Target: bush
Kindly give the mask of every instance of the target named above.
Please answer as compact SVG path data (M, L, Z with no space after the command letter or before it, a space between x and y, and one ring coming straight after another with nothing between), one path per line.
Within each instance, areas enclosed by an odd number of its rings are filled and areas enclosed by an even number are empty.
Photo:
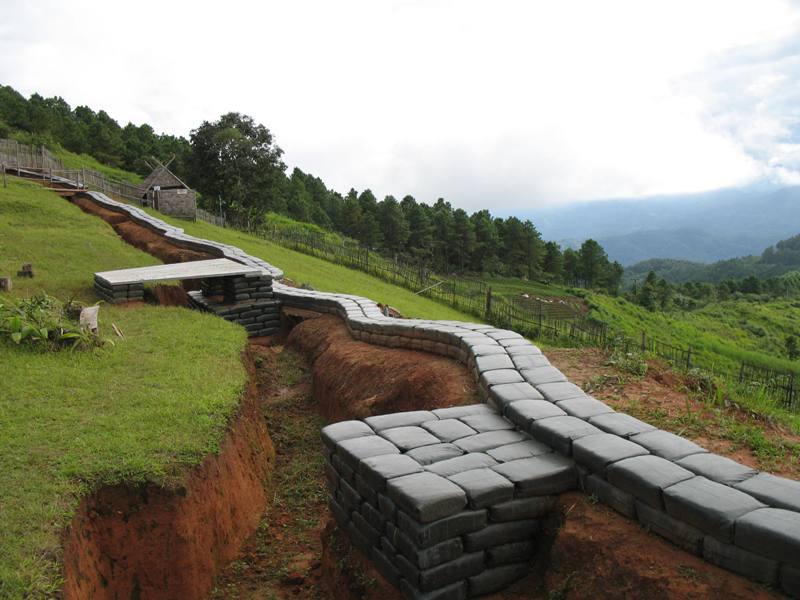
M68 347L72 349L87 349L101 346L112 341L102 339L89 330L80 327L78 323L81 307L71 301L63 302L43 292L32 297L20 300L11 304L0 304L0 339L5 339L15 344L53 351Z

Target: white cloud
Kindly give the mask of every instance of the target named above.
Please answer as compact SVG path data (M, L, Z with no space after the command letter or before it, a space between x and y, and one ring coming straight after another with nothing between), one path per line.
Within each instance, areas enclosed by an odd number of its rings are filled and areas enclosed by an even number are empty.
M563 2L555 3L451 1L242 2L160 2L114 3L95 1L33 3L13 0L4 7L5 22L0 24L0 80L27 93L60 94L71 103L103 108L120 121L150 122L159 130L185 135L202 121L231 110L246 112L273 129L289 164L317 174L336 190L371 187L378 195L411 193L426 202L442 195L458 206L512 212L548 202L693 191L745 184L764 177L790 182L800 177L797 55L787 43L800 34L799 7L782 1ZM79 24L82 35L64 34Z

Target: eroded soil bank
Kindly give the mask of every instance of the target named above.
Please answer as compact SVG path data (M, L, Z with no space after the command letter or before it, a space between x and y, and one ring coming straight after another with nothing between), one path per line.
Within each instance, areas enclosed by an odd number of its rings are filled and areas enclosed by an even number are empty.
M265 484L274 466L274 449L263 418L253 379L252 350L244 358L252 379L239 411L232 420L221 442L219 454L206 457L201 465L189 471L181 484L169 489L152 485L137 487L120 486L101 489L82 502L66 534L64 544L64 599L202 598L207 596L220 569L232 559L257 526L267 502Z

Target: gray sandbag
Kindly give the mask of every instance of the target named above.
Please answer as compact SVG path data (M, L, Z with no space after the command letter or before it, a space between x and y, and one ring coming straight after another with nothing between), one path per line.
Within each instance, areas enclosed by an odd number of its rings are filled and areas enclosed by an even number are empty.
M567 379L561 371L554 367L550 366L538 367L531 369L527 369L520 371L525 381L526 381L537 387L543 384L568 381Z
M615 435L602 433L597 435L587 436L574 441L572 445L572 454L575 461L587 467L590 471L604 475L608 465L624 459L650 454L641 446Z
M467 436L476 434L477 432L462 421L458 419L439 419L441 420L429 421L421 424L421 427L436 437L441 442L450 442Z
M558 416L566 416L567 413L557 405L546 400L519 400L506 405L505 412L506 417L522 429L527 430L530 428L531 422L536 420Z
M438 417L429 411L407 411L402 412L373 416L365 418L364 421L376 432L391 428L418 425L426 421L434 420Z
M696 444L686 439L666 431L660 430L655 430L633 435L630 440L646 448L653 454L669 460L676 461L689 455L707 452L707 450Z
M408 536L393 524L389 523L387 527L387 539L398 553L402 553L418 570L425 570L459 558L463 553L463 543L460 537L450 538L426 548L420 548L414 544Z
M456 440L455 445L465 452L484 452L500 446L525 440L531 438L523 433L515 430L501 430L482 433Z
M525 381L519 371L513 368L509 369L501 369L482 372L480 375L480 381L481 385L487 388L491 388L492 386L513 383L520 383Z
M383 553L387 556L393 558L397 554L397 550L393 544L391 543L386 535L383 535L380 540L380 547ZM389 523L386 527L388 528Z
M557 406L563 410L568 414L579 418L587 420L592 417L603 414L614 412L612 408L601 402L589 396L581 398L575 398L558 402Z
M358 466L358 474L363 477L365 481L377 491L382 491L385 489L387 480L397 477L411 474L419 472L423 470L419 463L406 455L398 454L387 454L378 456L366 458L361 461Z
M731 571L763 583L774 584L778 581L778 563L762 556L742 549L735 546L718 540L710 536L706 536L703 545L703 557L710 562Z
M425 470L435 473L444 477L449 477L458 473L475 469L494 466L499 462L488 454L476 452L441 461L425 467Z
M422 548L427 548L442 541L484 528L487 522L487 510L481 510L465 510L448 517L426 524L420 523L401 510L397 510L397 526L410 537L413 543Z
M644 455L623 460L608 466L606 476L609 482L620 489L630 493L643 502L652 507L664 511L664 504L662 494L664 489L682 481L690 479L694 476L691 472L670 461L653 455Z
M404 426L394 428L384 429L379 432L379 435L385 438L403 451L407 451L418 447L441 443L440 440L428 431L418 426Z
M416 587L412 585L406 580L402 579L400 584L400 588L404 596L409 600L465 600L467 597L467 584L466 580L457 582L447 586L428 592L422 592Z
M583 398L587 395L580 387L568 381L557 381L559 382L547 383L537 385L537 389L542 395L544 399L550 402L558 402L575 398Z
M462 455L464 452L460 447L450 443L442 443L433 445L419 447L407 452L406 456L410 457L417 461L421 465L425 466Z
M612 485L594 473L586 477L583 481L584 488L587 493L598 498L602 502L616 511L625 516L632 519L636 519L635 496L619 489Z
M340 477L337 471L329 461L325 461L324 469L325 473L326 480L328 485L329 491L334 492L338 488L338 484Z
M478 356L474 359L476 370L480 373L501 369L515 369L514 365L510 357L505 352L501 354L500 353L488 355Z
M666 488L663 493L666 510L669 515L696 527L724 542L732 542L734 522L740 517L752 511L766 506L748 495L732 488L709 480L699 475Z
M637 500L636 505L637 516L641 524L652 531L691 553L698 555L702 553L703 542L705 534L697 528L676 519L663 512Z
M381 535L381 531L371 526L369 523L360 512L354 512L351 514L352 522L362 534L369 542L370 547L378 545Z
M400 573L395 564L394 557L387 556L384 552L377 548L372 548L370 556L378 571L389 583L396 587L400 585L401 580Z
M520 563L530 564L536 549L536 543L530 540L514 542L489 548L486 551L486 559L487 565L494 567L507 564Z
M351 511L355 511L359 510L362 499L357 490L346 481L342 479L337 493L337 499L344 508Z
M529 563L525 562L521 563L509 564L485 570L477 575L473 576L468 579L468 591L469 597L474 597L483 595L503 589L515 581L523 578L529 573L531 568Z
M552 452L552 449L546 445L531 439L504 445L487 451L487 454L499 462L509 462L513 460L538 456Z
M377 507L377 493L374 487L360 475L356 473L355 478L355 488L364 501L369 503L376 507Z
M535 439L550 446L566 457L570 455L573 441L589 435L601 434L601 431L586 421L570 416L558 416L534 421L531 424L530 431Z
M541 350L537 347L529 343L524 344L511 346L505 345L506 350L509 355L513 357L527 355L540 355L542 354Z
M397 555L396 562L403 578L423 592L429 592L463 580L482 571L484 567L483 552L476 552L463 555L456 559L425 570L419 570L401 554Z
M352 543L363 553L368 556L371 554L373 547L369 538L362 533L352 520L347 523L345 528Z
M379 532L383 531L386 524L386 517L382 514L378 508L376 508L371 504L367 502L362 502L360 509L361 514L371 527L375 529Z
M508 356L505 349L497 343L489 344L485 343L485 337L478 343L472 344L468 344L469 352L475 358L486 356L499 355Z
M613 412L598 415L590 418L589 422L593 425L606 432L627 438L635 434L656 430L654 426L639 420L625 413Z
M744 481L756 475L758 471L725 457L710 453L701 453L688 456L677 461L677 464L696 474L701 475L712 481L731 486Z
M574 463L569 459L554 453L548 453L537 457L515 460L493 467L494 470L511 481L516 487L515 493L517 497L540 496L560 493L574 489L577 484L577 474Z
M514 429L514 425L508 420L497 414L480 414L476 415L468 415L461 418L460 420L479 433L510 429Z
M761 501L775 508L781 508L800 512L800 482L766 473L759 473L753 477L733 486L737 489L747 493Z
M344 421L332 424L321 429L321 436L324 444L331 449L335 449L338 442L348 439L359 437L374 435L372 428L362 421L350 420L352 421Z
M397 509L395 503L387 496L379 492L378 497L378 509L387 520L394 521L396 518L396 513Z
M447 478L463 489L467 496L468 504L473 509L483 508L496 503L505 501L513 498L515 486L507 479L489 468L480 468L461 472Z
M800 598L800 569L797 569L785 564L780 566L779 577L781 588L786 594L793 598Z
M353 469L357 469L359 463L362 459L387 454L399 454L400 450L393 444L378 435L372 435L344 440L338 443L337 448L337 455L342 457L345 463Z
M783 509L765 508L748 513L736 520L735 529L735 544L740 547L781 562L787 563L796 568L800 568L800 513Z
M520 498L497 504L489 507L489 518L491 522L498 522L517 521L542 517L554 510L557 498L554 496L535 496L537 497Z
M504 412L511 403L524 400L543 400L542 395L533 386L526 382L514 383L496 385L491 387L489 391L490 398L498 408L500 412Z
M344 527L350 519L350 513L342 507L342 506L333 496L329 496L328 501L329 507L334 518L336 520L340 527Z
M540 529L540 521L535 519L521 521L494 523L489 525L478 531L463 535L464 547L467 552L476 552L487 548L524 540L530 540Z
M537 368L539 367L550 366L550 361L544 356L540 354L538 355L532 354L534 355L518 355L512 357L512 361L515 367L519 370Z
M445 478L430 472L422 472L389 480L387 484L387 495L394 501L396 505L421 523L428 523L451 515L463 509L467 503L467 498L465 492L455 484Z
M440 419L453 419L472 414L489 413L495 412L493 409L485 404L473 404L471 405L457 406L438 409L431 411Z

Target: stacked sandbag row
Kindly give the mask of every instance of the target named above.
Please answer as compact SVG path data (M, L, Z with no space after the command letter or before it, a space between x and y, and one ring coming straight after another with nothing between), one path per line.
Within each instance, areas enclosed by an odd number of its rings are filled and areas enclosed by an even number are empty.
M577 473L573 463L514 427L512 423L484 404L425 411L414 411L370 417L362 421L346 421L327 426L322 432L327 458L326 469L332 513L340 526L388 580L398 586L407 598L458 599L477 596L498 590L529 573L544 520L553 508L556 494L578 487Z
M144 286L142 282L138 282L122 284L113 284L95 274L94 281L94 288L97 295L103 300L111 304L143 300L144 294Z
M406 320L386 317L375 302L358 296L317 292L273 283L274 296L288 305L337 314L345 321L353 337L370 343L425 351L451 357L472 368L487 399L527 431L577 462L584 488L629 517L637 519L652 530L721 566L756 579L772 583L791 595L800 597L800 482L756 472L736 462L710 453L683 438L648 426L593 399L568 381L538 350L519 335L486 325L446 321ZM174 242L255 266L280 281L283 271L235 247L193 237L137 209L92 192L91 196L104 207L123 212Z
M233 303L220 302L203 295L202 291L188 291L190 307L211 312L224 319L241 325L247 330L249 337L272 335L280 329L280 301L272 299L245 300Z
M245 300L258 299L270 299L273 297L272 282L272 276L264 274L248 275L228 277L223 278L223 294L225 302L240 302Z

